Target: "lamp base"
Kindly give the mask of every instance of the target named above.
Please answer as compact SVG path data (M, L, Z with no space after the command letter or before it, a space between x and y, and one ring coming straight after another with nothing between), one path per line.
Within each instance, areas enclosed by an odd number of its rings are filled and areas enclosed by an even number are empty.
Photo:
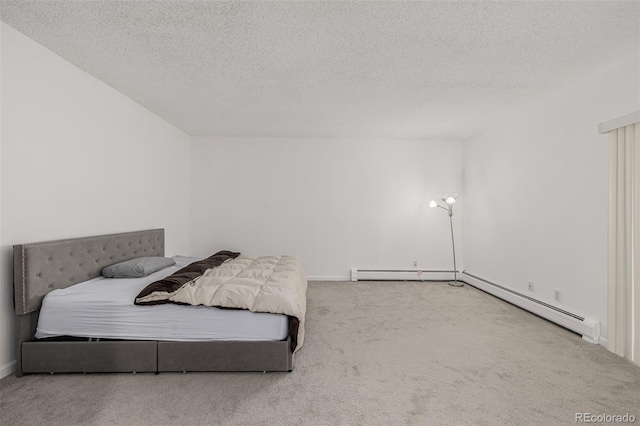
M455 287L460 287L464 286L464 282L460 281L452 281L448 282L449 285Z

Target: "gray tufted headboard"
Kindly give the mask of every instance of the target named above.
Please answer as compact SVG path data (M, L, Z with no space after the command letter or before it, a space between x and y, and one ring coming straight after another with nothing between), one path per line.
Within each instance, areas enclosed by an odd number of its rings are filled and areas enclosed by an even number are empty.
M64 288L99 276L103 267L122 261L142 256L164 256L164 229L149 230L70 239L24 244L14 246L14 273L15 307L17 315L24 315L39 310L43 297L52 290Z

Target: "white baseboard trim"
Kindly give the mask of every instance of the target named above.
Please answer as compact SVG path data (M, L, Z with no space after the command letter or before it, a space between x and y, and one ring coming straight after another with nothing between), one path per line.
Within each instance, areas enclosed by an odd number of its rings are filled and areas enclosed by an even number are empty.
M16 360L14 360L1 366L0 367L0 379L1 379L15 372L16 368Z
M575 332L581 335L583 339L591 343L598 344L600 337L600 322L595 319L587 318L575 313L572 313L551 305L529 296L521 294L513 290L474 275L467 271L463 271L462 278L464 282L470 285L546 319Z
M603 348L607 348L607 339L605 337L601 337L598 339L598 343L599 345L605 347Z
M307 281L350 281L350 277L348 276L307 276Z
M454 280L454 271L427 270L414 269L400 270L365 269L351 268L351 281L450 281ZM459 272L458 274L458 280L462 280Z

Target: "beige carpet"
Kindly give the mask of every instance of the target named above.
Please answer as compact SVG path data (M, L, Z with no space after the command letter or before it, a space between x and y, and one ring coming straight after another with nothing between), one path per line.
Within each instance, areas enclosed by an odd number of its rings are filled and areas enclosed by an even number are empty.
M337 425L440 425L444 424L521 425L575 424L575 413L612 414L632 413L640 424L640 368L600 347L585 342L578 336L471 287L453 288L443 283L362 282L356 283L314 282L309 286L306 343L296 358L293 373L224 373L80 375L32 375L18 379L12 376L0 381L0 420L3 425L49 424L104 424Z

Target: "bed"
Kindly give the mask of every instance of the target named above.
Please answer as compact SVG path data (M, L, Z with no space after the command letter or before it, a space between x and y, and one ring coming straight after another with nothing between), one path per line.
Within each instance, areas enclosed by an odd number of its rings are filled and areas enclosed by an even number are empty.
M156 306L134 306L132 297L149 282L163 277L185 266L195 259L175 256L176 265L162 270L141 279L103 279L100 274L104 267L122 261L144 256L164 256L164 229L142 231L24 244L14 246L14 282L16 322L17 377L29 373L157 372L218 371L292 371L294 352L301 343L297 344L298 320L290 316L244 310L219 309L214 307L169 304ZM230 318L220 331L211 332L205 324L223 317ZM135 322L142 316L147 327L141 330L123 325L123 317ZM100 311L104 322L94 320L89 314ZM306 280L302 278L305 296L303 303L306 307ZM46 321L38 328L40 314ZM53 294L43 302L44 297L55 290ZM106 301L96 304L97 299Z

